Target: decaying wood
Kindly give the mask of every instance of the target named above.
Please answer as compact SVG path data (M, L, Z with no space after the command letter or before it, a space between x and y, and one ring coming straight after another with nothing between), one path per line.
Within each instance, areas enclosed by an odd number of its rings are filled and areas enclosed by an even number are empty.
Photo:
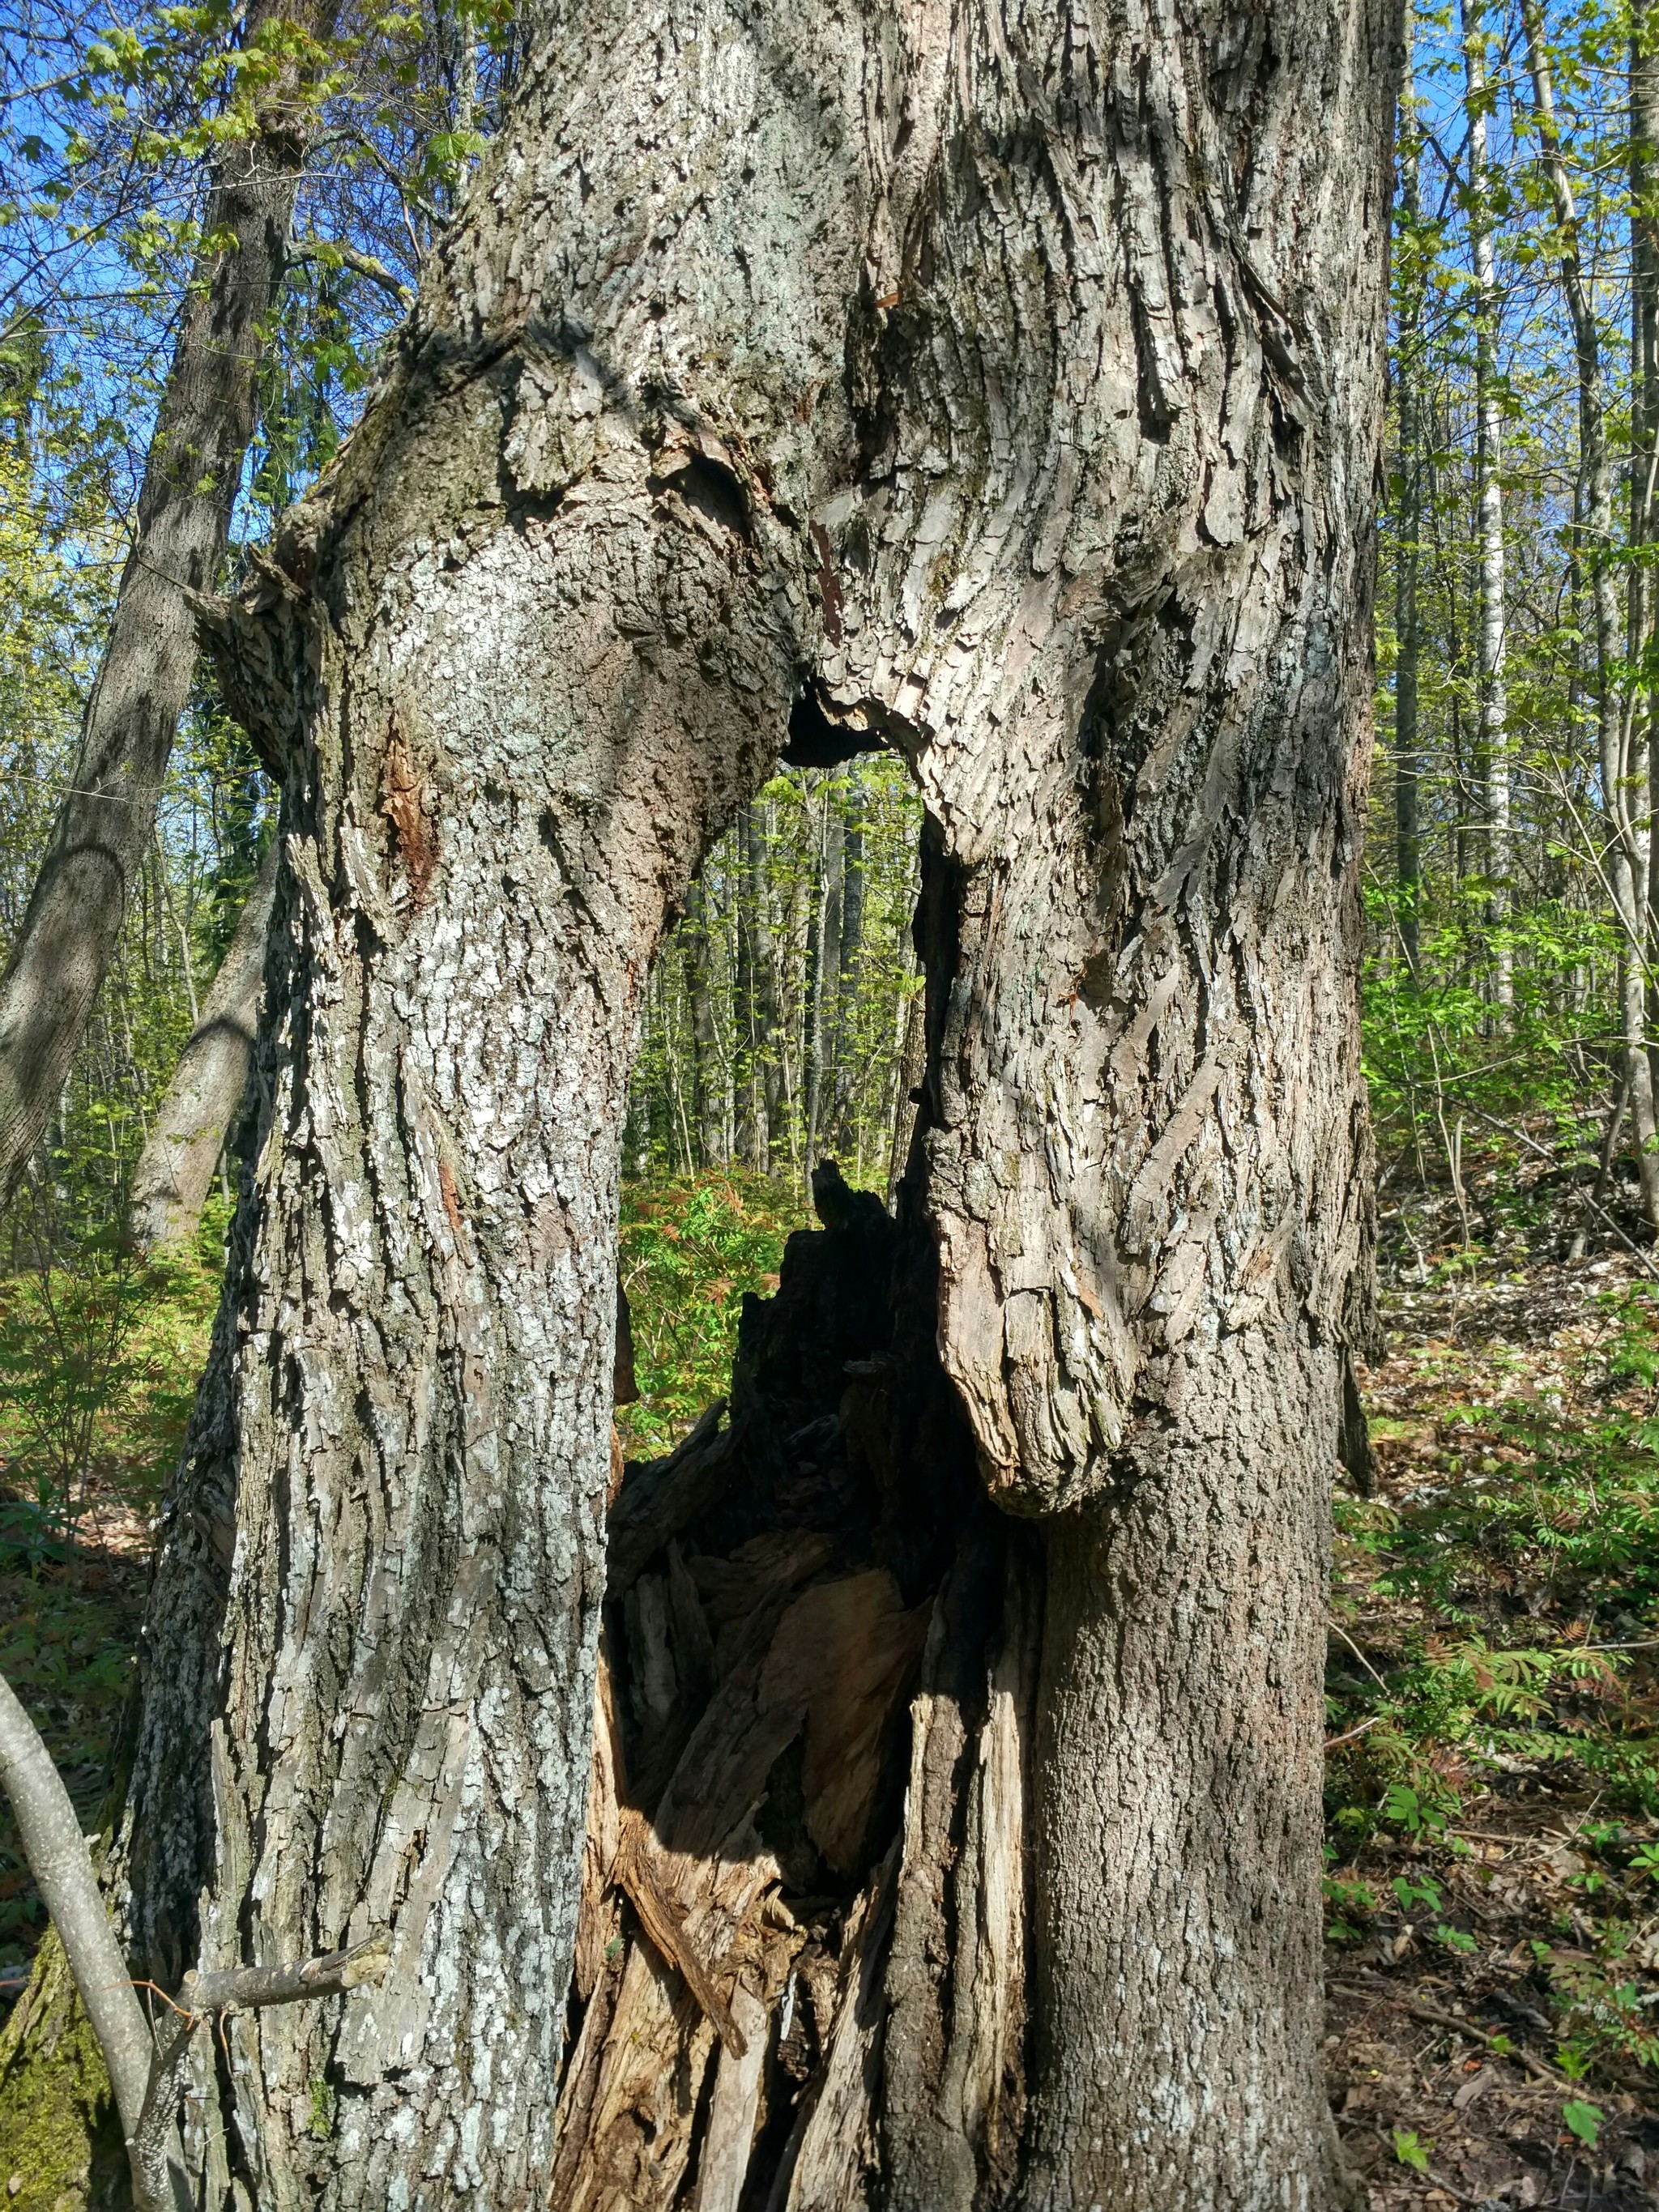
M621 1838L621 1747L612 1708L611 1672L607 1653L602 1642L598 1661L592 1750L574 1954L574 1977L577 1996L585 2005L592 1998L599 1979L614 1923L608 1894Z
M787 2152L769 2203L783 2212L860 2212L867 2202L866 2179L879 2165L873 2120L881 2043L884 1946L890 1929L898 1850L892 1847L849 1922L846 1966L822 2077Z
M731 1462L731 1439L719 1432L725 1401L717 1401L707 1409L682 1445L661 1461L631 1465L611 1506L607 1528L607 1574L609 1589L614 1594L629 1587L653 1553L678 1534L712 1502Z
M905 1612L892 1575L880 1569L813 1587L793 1602L781 1623L763 1670L760 1692L763 1708L803 1707L806 1714L806 1744L803 1771L806 1829L836 1873L847 1875L857 1865L878 1787L883 1744L897 1683L909 1673L927 1627L928 1607Z
M719 1990L677 1905L659 1882L643 1824L637 1813L630 1813L625 1820L615 1869L617 1881L632 1905L641 1928L666 1964L678 1970L731 2056L742 2060L749 2047L726 2000Z
M628 1583L611 1591L598 1680L575 1986L580 2014L560 2097L554 2203L593 2212L682 2203L699 2212L850 2212L878 2179L889 2193L945 2169L935 2146L948 2141L965 2183L963 2203L992 2203L1022 2116L1026 1759L1040 1611L1033 1551L981 1505L954 1556L928 1535L933 1516L961 1495L971 1444L949 1404L927 1322L928 1281L838 1176L823 1180L825 1231L790 1240L775 1300L746 1310L722 1480L688 1521L680 1470L708 1447L711 1422L659 1468L629 1470ZM681 1731L672 1775L655 1778L666 1716ZM922 2041L900 2052L882 2028L890 2017ZM925 1970L942 1944L950 1956L942 1983ZM913 2136L935 2149L918 2158L898 2139Z
M692 2212L738 2212L748 2173L759 2110L769 2021L768 2008L740 1981L733 1993L732 2011L744 2045L741 2054L725 2048L718 2063L706 2135L700 2160Z

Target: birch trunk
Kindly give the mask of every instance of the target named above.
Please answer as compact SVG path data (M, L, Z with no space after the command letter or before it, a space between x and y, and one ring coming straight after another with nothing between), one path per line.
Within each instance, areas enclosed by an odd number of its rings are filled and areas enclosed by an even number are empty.
M1632 754L1632 720L1625 714L1617 672L1620 643L1619 593L1613 562L1613 496L1599 327L1582 251L1576 202L1557 127L1550 58L1542 15L1534 0L1523 0L1522 11L1539 134L1540 155L1551 195L1559 244L1559 275L1574 334L1584 500L1583 538L1594 617L1598 751L1603 799L1610 830L1607 870L1620 939L1619 977L1625 1060L1629 1076L1644 1211L1650 1224L1659 1230L1659 1127L1645 1025L1648 955L1646 922L1650 836L1645 759Z
M1652 6L1642 5L1632 10L1629 70L1631 156L1632 352L1632 411L1630 534L1632 552L1654 544L1659 489L1659 21ZM1638 557L1631 563L1629 595L1629 658L1633 674L1631 708L1635 761L1645 757L1650 830L1659 811L1659 708L1656 701L1655 582L1646 561ZM1658 888L1650 861L1647 883L1646 943L1659 945ZM1649 978L1648 1030L1650 1036L1658 1006L1652 976Z
M1409 235L1405 244L1395 374L1400 488L1396 507L1400 538L1396 562L1396 649L1394 763L1396 879L1400 896L1399 926L1402 947L1413 981L1419 972L1420 858L1419 808L1420 767L1419 670L1421 650L1420 580L1423 491L1421 403L1418 387L1423 331L1423 284L1416 265L1420 207L1419 143L1414 92L1415 10L1408 0L1404 13L1405 70L1400 99L1399 161L1401 204Z
M244 459L255 426L257 370L267 322L278 292L306 142L302 73L292 60L278 72L250 138L232 141L220 155L202 218L209 248L197 259L147 460L133 538L70 783L0 985L0 1199L15 1188L53 1112L118 934L154 828L155 810L198 652L189 593L217 587ZM287 9L281 0L262 0L247 12L249 34L287 15L304 25L332 20L330 9Z
M682 933L691 1038L691 1073L696 1138L696 1165L707 1168L726 1164L726 1076L711 988L710 933L707 892L695 879L687 888L684 905L684 927Z
M1487 148L1487 120L1490 106L1482 0L1464 0L1462 9L1470 183L1469 238L1475 280L1476 386L1476 489L1479 556L1479 617L1480 744L1485 775L1488 836L1487 872L1492 885L1490 911L1495 933L1493 950L1494 998L1501 1006L1513 1002L1513 954L1506 936L1509 905L1510 792L1505 669L1506 586L1502 482L1502 408L1498 386L1497 343L1498 305Z
M1382 0L1193 17L921 8L899 16L587 0L549 33L354 435L242 601L212 621L222 686L286 772L258 1141L209 1374L166 1527L146 1643L146 1703L124 1835L136 1945L155 1972L294 1958L387 1928L392 1962L380 1987L227 2024L228 2058L203 2045L186 2118L204 2202L278 2207L539 2203L548 2185L583 1831L607 1482L618 1148L641 1000L665 921L713 837L760 787L808 683L826 720L902 748L927 802L927 1074L908 1205L932 1251L918 1342L939 1347L992 1498L1041 1524L1052 1581L1041 1675L985 1758L1030 1778L1036 1945L1029 2130L997 2131L987 2081L1018 2057L1023 1886L1002 1878L983 2007L927 1939L954 1828L947 1680L926 1824L872 1899L836 2089L866 2103L893 2202L1223 2212L1328 2202L1335 2186L1317 1980L1325 1547L1343 1343L1364 1322L1368 1170L1355 1016L1395 21ZM921 2031L948 2011L975 2046L937 2075L918 2041L869 2103L887 1929ZM832 2099L801 2142L792 2203L849 2150Z

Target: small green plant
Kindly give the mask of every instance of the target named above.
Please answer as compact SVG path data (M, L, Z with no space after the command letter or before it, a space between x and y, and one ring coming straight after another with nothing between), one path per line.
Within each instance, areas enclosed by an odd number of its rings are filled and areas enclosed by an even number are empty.
M1326 1929L1328 1939L1338 1942L1359 1941L1363 1929L1355 1923L1369 1920L1377 1910L1377 1899L1370 1886L1362 1881L1346 1881L1326 1875L1323 1880L1323 1895L1330 1913Z
M1398 2163L1420 2173L1428 2174L1430 2155L1434 2147L1432 2140L1425 2141L1415 2131L1396 2128L1393 2131L1393 2147Z
M1395 1876L1390 1885L1402 1914L1410 1914L1414 1905L1420 1905L1437 1914L1442 1908L1442 1893L1440 1886L1432 1876L1424 1874L1413 1881L1403 1876Z
M1435 1929L1436 1939L1447 1949L1459 1955L1472 1955L1478 1950L1477 1940L1473 1935L1441 1923Z
M1570 2132L1589 2148L1595 2148L1605 2115L1601 2109L1583 2100L1570 2100L1563 2105L1561 2114L1562 2122Z
M1420 1778L1415 1783L1395 1782L1387 1789L1380 1810L1382 1820L1413 1837L1442 1835L1458 1807L1455 1795L1429 1778Z

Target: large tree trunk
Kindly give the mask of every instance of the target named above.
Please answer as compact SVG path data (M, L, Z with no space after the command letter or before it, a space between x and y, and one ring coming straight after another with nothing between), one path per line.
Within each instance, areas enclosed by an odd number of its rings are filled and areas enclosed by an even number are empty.
M132 884L154 832L155 813L198 649L189 594L217 586L244 460L256 424L258 362L279 286L306 144L302 71L289 54L262 100L256 132L222 150L202 217L205 248L194 270L147 460L133 538L70 783L0 985L0 1200L13 1189L47 1127L121 927ZM246 19L249 36L285 15L308 26L331 20L331 8L255 0Z
M1318 1831L1325 1533L1343 1340L1361 1320L1368 1218L1355 1005L1394 20L1382 0L1188 20L975 9L867 19L793 7L624 9L594 0L541 53L358 428L247 599L214 621L222 684L287 773L258 1137L211 1363L159 1559L125 1849L135 1943L154 1971L290 1959L387 1927L392 1964L378 1989L227 2023L228 2059L201 2038L189 2143L213 2205L528 2204L549 2188L586 1793L607 1480L618 1145L641 996L669 905L782 746L793 702L906 751L929 810L921 924L929 1006L925 1103L902 1200L915 1256L891 1346L853 1371L893 1401L878 1559L858 1600L903 1656L937 1589L910 1747L910 1820L845 1923L841 2011L787 2154L790 2203L953 2206L1261 2208L1327 2201L1334 2154L1320 2073ZM590 1941L562 2139L611 2108L605 2027L627 1997L722 2039L720 2130L755 2116L750 2036L775 1999L758 1923L778 1882L748 1844L719 1893L761 1948L741 1989L696 1963L727 1829L698 1812L716 1764L702 1747L611 1856L649 1941L620 1992ZM811 1636L770 1675L764 1607L734 1647L699 1638L674 1550L635 1616L691 1623L688 1676L730 1683L746 1819L827 1672ZM1030 1540L963 1485L911 1487L951 1423L997 1506L1046 1525ZM659 1786L689 1692L653 1662L641 1695ZM851 1352L827 1335L792 1449L807 1450ZM833 1234L878 1235L828 1178L819 1198ZM1052 1589L1036 1669L1032 1553L1048 1550ZM719 1454L700 1447L683 1520L707 1509ZM684 2172L690 2136L665 2132L654 2188ZM1033 1847L1036 1980L1018 1864ZM664 2130L684 2076L653 2070ZM860 1880L855 1836L818 1838Z
M196 1234L232 1118L242 1100L251 1063L263 986L265 941L274 897L278 852L274 842L264 860L135 1170L130 1206L132 1234L148 1249L185 1243Z

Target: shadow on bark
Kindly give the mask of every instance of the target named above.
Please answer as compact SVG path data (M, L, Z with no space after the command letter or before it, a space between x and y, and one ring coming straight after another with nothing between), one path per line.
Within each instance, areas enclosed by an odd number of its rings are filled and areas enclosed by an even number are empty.
M967 1426L938 1362L931 1242L824 1167L813 1178L822 1229L791 1237L775 1298L745 1300L727 1426L717 1404L672 1456L625 1469L612 1503L607 1602L569 2038L551 2203L568 2212L688 2205L703 2212L816 2207L994 2205L1009 2192L1024 2106L1022 1966L1027 1907L1021 1842L1040 1606L1036 1546L983 1500Z

